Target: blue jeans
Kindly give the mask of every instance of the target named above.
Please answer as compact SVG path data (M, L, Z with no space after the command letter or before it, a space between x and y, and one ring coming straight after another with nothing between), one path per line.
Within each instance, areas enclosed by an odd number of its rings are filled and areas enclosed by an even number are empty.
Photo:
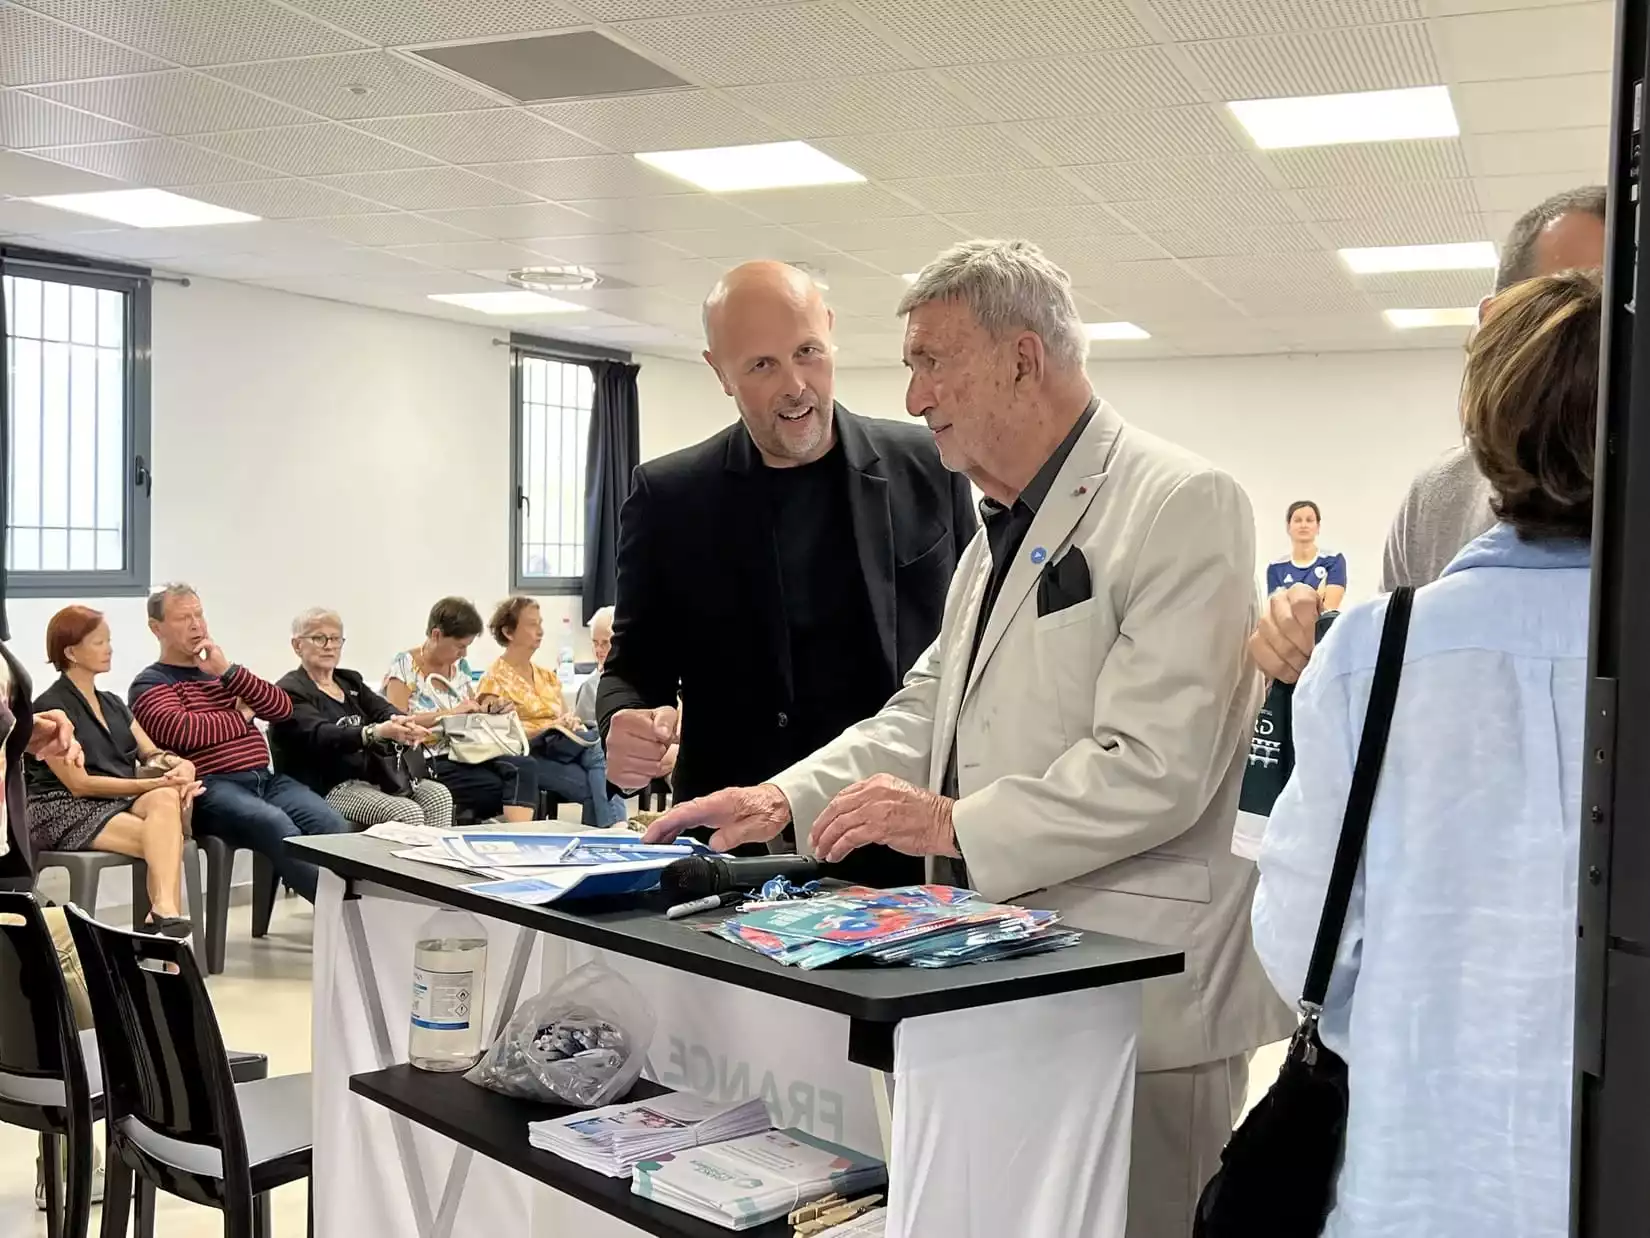
M598 743L585 747L552 729L534 738L530 751L537 763L539 787L564 802L577 802L583 806L583 824L606 827L626 820L627 812L623 799L609 793L604 748Z
M249 849L269 857L274 869L288 887L313 903L319 878L316 867L295 857L284 848L284 840L299 834L310 835L350 832L351 826L325 799L288 776L260 770L204 776L204 790L195 803L194 832L219 837L237 848Z

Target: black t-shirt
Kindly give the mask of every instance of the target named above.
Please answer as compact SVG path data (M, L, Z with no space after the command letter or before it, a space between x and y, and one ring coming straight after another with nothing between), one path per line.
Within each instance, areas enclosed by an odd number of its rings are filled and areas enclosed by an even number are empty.
M863 701L856 682L878 664L882 656L864 584L848 500L845 456L839 441L821 460L795 468L766 470L778 562L792 692L785 730L787 764L805 757L863 718Z

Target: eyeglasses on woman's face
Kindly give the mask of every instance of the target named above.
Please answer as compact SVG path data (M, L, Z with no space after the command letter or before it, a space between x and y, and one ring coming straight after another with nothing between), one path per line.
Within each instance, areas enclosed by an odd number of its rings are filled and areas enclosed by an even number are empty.
M341 648L346 644L345 636L326 633L309 633L302 638L317 648L324 649L335 647Z

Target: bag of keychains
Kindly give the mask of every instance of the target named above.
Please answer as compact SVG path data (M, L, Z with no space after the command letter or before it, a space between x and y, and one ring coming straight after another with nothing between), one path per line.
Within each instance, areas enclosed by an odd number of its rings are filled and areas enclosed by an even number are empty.
M634 985L600 961L593 961L574 970L519 1007L494 1045L465 1076L471 1082L512 1097L582 1107L603 1106L626 1096L643 1071L656 1025L655 1013Z

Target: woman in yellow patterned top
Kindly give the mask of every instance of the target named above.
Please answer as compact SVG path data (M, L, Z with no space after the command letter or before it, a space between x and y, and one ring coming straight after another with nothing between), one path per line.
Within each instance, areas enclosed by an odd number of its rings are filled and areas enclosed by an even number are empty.
M476 690L484 706L491 698L507 702L514 708L532 742L530 751L538 767L540 787L562 800L582 804L584 824L604 827L626 820L626 805L608 787L605 755L594 727L569 711L556 673L532 661L545 635L539 605L527 597L515 597L498 605L488 627L504 653L492 663Z

